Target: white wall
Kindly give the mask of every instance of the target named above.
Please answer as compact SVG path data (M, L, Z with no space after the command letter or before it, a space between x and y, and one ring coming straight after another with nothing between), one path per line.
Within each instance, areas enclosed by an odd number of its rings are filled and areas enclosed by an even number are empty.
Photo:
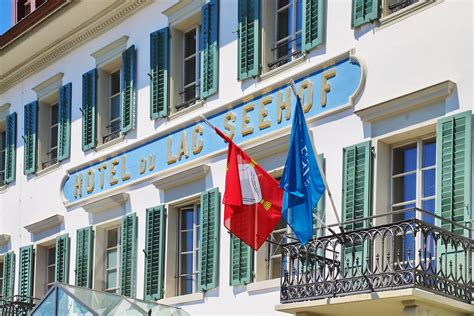
M65 209L60 194L62 180L67 170L153 134L167 126L166 122L154 122L149 119L149 34L167 25L167 19L160 13L170 5L170 1L156 1L109 31L91 40L0 95L0 104L12 103L10 110L18 113L17 181L0 194L0 233L11 235L11 248L17 253L20 246L48 240L63 232L69 232L71 239L71 259L70 280L74 281L75 251L75 231L98 220L87 213L80 207ZM250 79L242 83L237 80L237 49L236 34L232 33L237 27L237 0L222 0L220 13L219 90L218 95L211 97L202 109L175 119L178 122L203 111L238 99L283 78L289 78L300 71L353 49L356 55L367 63L367 81L354 109L359 110L447 80L455 81L457 88L445 103L445 111L450 112L473 109L473 74L472 3L468 0L446 0L390 25L374 28L370 24L355 31L350 28L351 16L351 2L341 0L327 2L326 40L324 46L311 52L307 60L285 72L260 82ZM138 60L138 104L137 129L128 135L125 141L117 146L98 152L90 151L83 153L81 143L81 102L82 74L95 67L95 60L89 55L124 35L130 36L127 43L136 45ZM36 99L36 94L30 89L59 72L64 72L63 83L72 82L72 131L71 158L51 173L40 176L23 176L23 105ZM221 225L219 288L206 296L205 303L189 304L183 307L193 314L275 314L274 305L279 303L279 291L249 295L244 288L229 287L229 236ZM366 125L350 110L317 121L312 129L317 150L325 154L327 175L337 206L341 205L342 159L342 148L370 138L370 125ZM160 192L152 184L130 187L130 199L126 212L135 212L139 215L137 297L143 297L144 236L145 208L161 204ZM57 213L65 215L64 230L59 233L55 232L39 240L35 240L23 227ZM212 170L205 180L224 191L225 155L208 162ZM328 222L332 224L335 220L328 207Z

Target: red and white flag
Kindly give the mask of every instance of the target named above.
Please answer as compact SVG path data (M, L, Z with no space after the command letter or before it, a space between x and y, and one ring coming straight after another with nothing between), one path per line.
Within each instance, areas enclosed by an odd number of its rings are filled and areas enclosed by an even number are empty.
M225 205L224 216L224 225L229 231L255 250L258 250L268 237L280 220L282 213L282 204L283 192L279 187L279 183L252 159L228 137L215 127L214 128L218 135L228 142L228 153L225 191L223 201Z

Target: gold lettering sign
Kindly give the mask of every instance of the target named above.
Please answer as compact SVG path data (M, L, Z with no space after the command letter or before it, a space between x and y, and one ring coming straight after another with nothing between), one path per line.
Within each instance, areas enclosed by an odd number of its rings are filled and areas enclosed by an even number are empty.
M118 158L114 158L110 163L109 170L109 182L110 186L114 185L118 183L118 178L114 175L116 175L116 171L115 166L119 164L119 162Z
M105 162L98 167L99 173L99 183L100 189L103 189L104 185L105 171L107 168L107 166Z
M196 155L200 153L202 151L203 147L203 140L201 139L198 140L198 135L202 136L203 134L203 129L202 125L198 125L193 128L192 144L192 150L194 155Z
M313 84L307 79L301 83L298 94L299 94L302 104L304 112L305 113L309 112L311 110L313 103ZM305 89L306 91L306 98L305 95Z
M74 179L74 197L77 198L82 197L82 192L83 178L82 174L77 174Z
M248 104L242 107L242 127L241 132L243 136L245 136L253 133L254 129L250 124L249 126L250 121L250 117L246 114L251 111L254 110L254 104L250 103L252 104Z
M130 179L130 175L127 171L126 164L126 155L124 154L121 159L121 177L122 181L126 181L126 180Z
M95 185L95 173L93 169L92 168L88 170L86 174L86 189L87 193L91 193L94 191Z
M169 165L175 163L177 160L176 156L171 154L172 146L172 139L170 136L167 140L167 164Z
M259 117L258 126L260 130L267 128L271 126L271 122L269 119L265 119L268 115L268 111L269 110L265 109L265 106L272 103L272 96L267 96L263 98L262 98L260 102L259 113Z
M332 68L328 70L327 70L322 74L321 81L321 92L320 90L321 100L320 105L324 108L327 104L327 93L331 92L331 87L327 81L329 79L335 77L336 73L336 68Z
M236 115L232 112L229 112L225 115L224 120L224 127L228 132L229 130L228 137L232 139L234 139L233 138L235 134L235 126L228 121L230 121L235 123L236 119Z
M277 123L280 124L282 120L282 111L285 110L285 120L289 120L291 116L291 88L288 87L277 92ZM285 97L283 97L283 93L285 93Z
M154 154L150 154L152 155L149 155L148 159L149 171L153 171L155 168L156 160L156 156Z
M146 159L144 158L140 158L139 163L139 174L143 174L146 170Z
M179 148L178 155L177 157L179 161L181 161L183 154L187 159L189 156L187 141L187 135L185 131L182 131L181 136L180 146Z

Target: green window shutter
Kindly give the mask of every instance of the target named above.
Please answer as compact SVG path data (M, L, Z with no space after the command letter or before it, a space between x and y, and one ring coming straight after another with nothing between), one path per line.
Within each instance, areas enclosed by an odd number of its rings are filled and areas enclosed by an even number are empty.
M260 0L239 0L238 7L239 28L238 33L238 79L241 80L259 75L260 73L260 31L259 12Z
M164 282L165 243L165 229L166 213L164 205L159 206L147 209L146 222L145 270L144 293L145 300L158 300L163 298Z
M58 282L67 284L69 281L69 258L70 240L68 234L65 234L60 236L56 237L56 247L55 270L55 281Z
M199 279L198 283L203 291L204 291L217 287L218 263L219 228L220 212L220 196L218 188L215 188L201 193L201 211L200 215L201 233L201 248L199 262L200 262Z
M314 48L323 43L324 39L324 0L303 0L303 15L302 38L302 47L304 51L308 51Z
M169 28L167 27L150 34L150 94L151 98L150 103L150 118L155 119L168 116L169 112L169 75L168 71L169 67Z
M242 285L250 283L253 281L253 263L254 253L253 249L248 246L237 237L233 235L231 235L230 243L231 251L230 281L230 285Z
M97 74L97 69L93 69L83 75L82 80L83 87L82 88L82 98L83 102L81 111L82 113L82 143L83 151L86 151L92 148L95 148L97 143Z
M371 142L367 141L360 144L344 148L343 165L343 203L342 207L343 221L347 221L366 217L371 215L371 186L372 182L371 177L372 159ZM366 227L367 223L363 221L346 225L345 229L349 231Z
M317 217L323 221L325 221L325 193L320 199L317 205L313 210L313 214L317 215L318 216L313 216L313 225L314 235L317 237L322 237L323 235L323 231L322 224L318 219L317 221ZM317 158L324 172L326 171L326 159L324 158L324 154L320 153L322 154L318 154Z
M379 18L380 8L379 0L352 0L352 27L355 28L362 25L378 19Z
M6 119L6 139L5 162L5 183L7 184L11 183L15 181L16 175L16 147L17 125L17 116L16 112L8 115Z
M9 251L4 255L3 264L3 280L2 293L4 298L8 299L8 298L13 296L14 292L13 290L14 288L15 259L15 255L13 251Z
M218 0L211 0L202 7L201 14L202 21L201 22L201 36L202 42L201 51L200 96L204 99L211 95L217 93L218 87L218 38L219 18L218 20L219 12L219 4Z
M437 124L437 133L436 144L437 148L436 167L437 178L436 209L437 215L462 225L469 225L470 221L471 195L471 122L472 116L471 111L469 111L440 119ZM461 228L443 221L440 227L461 235L468 234Z
M122 78L121 105L120 109L121 113L121 132L126 133L134 128L135 115L136 83L135 84L136 76L136 52L135 47L136 46L132 45L122 53L122 67L121 74Z
M120 294L131 297L135 297L136 268L136 263L137 247L136 243L137 235L137 217L135 213L123 216L121 228L121 257L120 280Z
M76 271L75 269L76 278L75 282L77 286L83 287L92 288L92 270L93 248L93 233L92 226L91 226L77 230L76 251Z
M20 300L24 302L29 302L29 298L31 298L33 294L34 266L34 253L33 246L31 245L29 246L21 247L19 255L19 276L18 295L20 295Z
M58 121L59 125L58 130L58 161L62 161L70 157L71 119L71 99L72 85L73 84L69 83L59 88L58 116Z
M25 111L24 122L24 175L34 174L37 169L37 134L38 112L38 102L34 101L24 106Z

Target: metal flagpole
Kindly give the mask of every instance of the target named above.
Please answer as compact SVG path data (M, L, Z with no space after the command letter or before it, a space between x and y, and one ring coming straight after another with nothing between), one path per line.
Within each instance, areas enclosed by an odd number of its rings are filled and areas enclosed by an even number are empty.
M327 181L326 176L320 162L318 158L318 154L317 150L314 145L313 148L316 157L316 161L324 184L331 203L333 211L335 215L340 230L342 235L345 236L345 232L343 227L335 204ZM289 84L296 98L299 99L299 96L296 90L295 82L291 79L290 78ZM329 230L334 234L334 230L330 229ZM306 118L305 120L304 119L306 125ZM329 228L327 225L325 226Z

